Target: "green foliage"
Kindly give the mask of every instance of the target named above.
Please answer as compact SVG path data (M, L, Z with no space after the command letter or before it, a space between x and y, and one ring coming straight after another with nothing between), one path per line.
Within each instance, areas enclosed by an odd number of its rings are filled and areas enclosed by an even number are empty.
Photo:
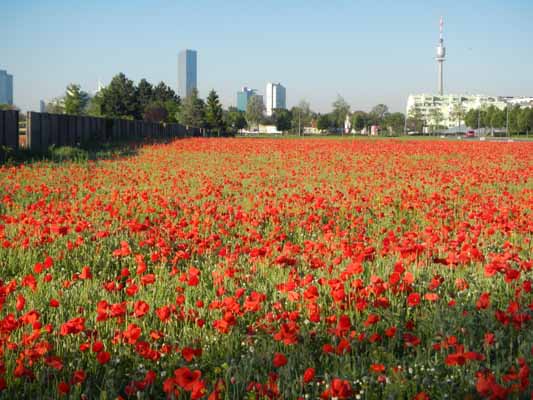
M289 110L283 109L274 109L273 112L273 119L277 130L283 132L287 132L291 128L292 124L293 115Z
M414 106L411 110L410 110L407 121L408 129L418 133L422 132L425 123L422 112L419 107Z
M90 116L99 117L103 116L102 112L102 108L103 96L101 91L97 93L89 100L86 110L86 114Z
M345 100L342 96L338 95L332 106L333 106L333 110L331 114L331 122L335 128L343 127L346 117L350 111L350 106Z
M102 90L102 100L101 109L104 116L117 118L129 116L134 119L140 119L141 115L141 108L134 83L122 73L120 73L113 78L108 86Z
M464 120L467 127L474 129L478 128L478 124L480 120L479 115L480 110L474 109L470 109L465 115Z
M369 123L371 119L369 115L363 111L354 111L356 112L352 113L351 118L352 129L357 130L355 131L360 131L366 127Z
M253 95L249 100L246 111L246 119L249 126L255 125L258 126L264 118L265 108L262 97Z
M81 90L81 86L77 84L69 84L66 89L66 92L64 98L64 110L66 114L73 115L83 115L89 102L89 95L85 92Z
M385 116L383 122L383 126L395 133L398 134L402 133L404 131L405 123L405 114L398 112L394 113L390 113Z
M431 127L433 132L434 132L438 130L442 127L441 124L443 120L443 116L442 111L438 108L434 108L430 110L429 117L429 123Z
M235 133L240 130L246 128L247 124L245 116L245 112L241 111L235 107L230 107L224 114L224 118L226 126L228 127Z
M309 101L301 100L297 106L295 106L291 109L292 119L291 124L293 133L300 133L303 129L303 128L311 125L314 115L310 107Z
M154 122L162 122L167 120L168 116L168 112L166 108L164 103L156 101L150 103L145 107L143 116L144 120Z
M206 110L205 115L206 125L208 129L212 132L216 132L219 134L225 130L225 125L223 117L223 110L219 100L219 98L215 90L211 90L208 96L206 104Z
M198 89L193 89L190 95L186 97L182 104L180 108L179 115L179 122L186 126L190 127L203 128L205 125L205 105L202 99L198 97Z
M374 106L370 112L370 116L374 118L376 123L374 124L378 125L381 125L389 114L389 110L387 105L383 104L379 104L375 106Z
M164 103L171 101L176 102L174 103L180 104L180 99L171 87L170 87L163 82L161 82L153 88L153 95L152 100L156 101L160 101Z
M64 97L59 97L61 98L56 98L47 103L45 107L45 111L48 113L55 114L64 114L65 112Z
M67 146L57 147L51 146L48 150L50 159L57 162L70 161L83 162L88 160L88 153L86 150L76 147L71 147Z
M317 122L317 129L321 131L328 131L331 126L331 122L328 114L321 114L323 115L319 115Z
M450 113L450 119L455 122L457 126L460 126L465 117L465 110L461 103L459 103L454 105Z
M155 101L154 94L154 89L151 83L149 83L146 79L142 78L139 82L137 86L137 97L141 110L146 114L146 108L150 105Z

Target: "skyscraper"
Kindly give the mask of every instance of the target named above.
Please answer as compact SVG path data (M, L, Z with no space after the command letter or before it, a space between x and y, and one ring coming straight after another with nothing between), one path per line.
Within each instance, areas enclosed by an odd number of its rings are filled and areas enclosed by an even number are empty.
M4 104L13 105L13 75L8 74L6 70L0 70L0 104Z
M178 56L178 93L181 98L185 98L191 94L193 89L197 88L197 51L187 49L180 52Z
M237 109L241 111L246 111L248 103L252 96L256 95L256 90L254 89L250 89L247 87L243 87L241 91L237 93L237 99L236 106L237 104Z
M286 109L286 89L279 83L274 83L268 82L266 88L266 116L272 116L273 110L278 109Z

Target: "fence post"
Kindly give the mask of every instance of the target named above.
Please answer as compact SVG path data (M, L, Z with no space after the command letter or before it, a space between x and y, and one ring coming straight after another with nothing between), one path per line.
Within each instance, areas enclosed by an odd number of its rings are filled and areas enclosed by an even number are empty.
M30 151L36 153L41 152L41 133L40 118L40 114L33 112L28 112L27 117L27 144Z
M41 124L41 147L43 151L47 150L49 146L50 130L50 121L49 114L45 113L41 113L43 114L40 114Z

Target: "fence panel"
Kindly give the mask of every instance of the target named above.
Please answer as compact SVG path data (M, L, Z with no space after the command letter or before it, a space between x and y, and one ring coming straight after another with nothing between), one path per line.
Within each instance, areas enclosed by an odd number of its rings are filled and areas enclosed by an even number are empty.
M42 152L47 150L49 146L75 146L92 141L102 143L114 140L156 138L167 138L191 136L196 136L200 134L200 130L196 128L189 128L179 124L165 124L146 121L139 121L92 117L29 112L27 120L27 145L32 152ZM18 147L18 111L1 111L0 116L0 144Z
M3 144L8 147L15 149L19 148L18 147L19 139L19 111L9 110L4 112L5 113L4 120L4 125Z

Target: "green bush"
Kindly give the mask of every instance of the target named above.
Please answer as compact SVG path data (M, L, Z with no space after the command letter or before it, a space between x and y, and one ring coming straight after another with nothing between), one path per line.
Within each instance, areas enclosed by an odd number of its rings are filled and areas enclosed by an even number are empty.
M83 149L74 147L67 146L57 147L51 146L49 149L49 153L51 160L58 162L65 161L88 161L89 155L87 151Z

